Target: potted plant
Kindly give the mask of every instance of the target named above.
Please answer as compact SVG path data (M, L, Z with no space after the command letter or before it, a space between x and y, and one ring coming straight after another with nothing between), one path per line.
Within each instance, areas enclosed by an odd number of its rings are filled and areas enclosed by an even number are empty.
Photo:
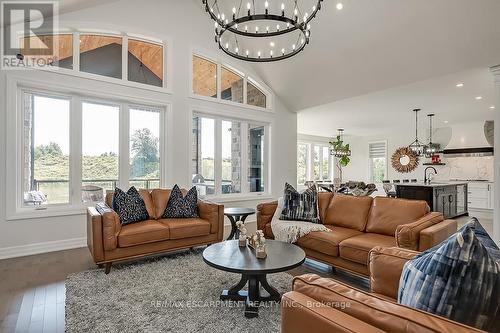
M342 168L347 166L350 161L351 152L349 144L344 142L343 133L344 129L338 129L338 135L333 140L329 142L331 155L335 157L334 161L336 170L337 170L336 174L339 176L334 179L335 186L338 188L342 182Z

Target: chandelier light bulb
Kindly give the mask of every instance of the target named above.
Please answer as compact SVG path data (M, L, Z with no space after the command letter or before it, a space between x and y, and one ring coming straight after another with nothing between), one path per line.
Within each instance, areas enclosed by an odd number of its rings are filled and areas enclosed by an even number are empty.
M237 46L235 49L235 53L238 54L239 50Z
M259 28L257 25L255 28L255 32L258 33L259 32Z
M313 13L316 9L316 6L313 6L312 9Z
M249 54L249 50L246 50L246 55L248 58Z
M225 15L226 14L222 13L221 18L224 22L225 19Z
M268 1L265 1L265 5L264 3L266 9L267 9L269 5Z
M290 26L290 23L288 21L287 24L287 30Z
M234 25L235 29L238 29L238 24L237 23Z
M294 10L294 15L297 16L298 16L298 10L296 6Z
M257 54L259 59L261 56L261 51L257 51L259 52Z
M214 23L214 27L217 28L218 28L218 23L216 20Z
M229 47L229 43L226 43L225 46L227 50Z
M219 21L221 17L220 14L217 14L217 18Z
M270 50L270 55L272 58L273 54L273 50Z
M250 10L251 9L251 5L250 2L247 2L247 9Z
M266 27L266 32L269 33L269 26Z
M307 24L307 30L310 30L311 29L311 25L309 24Z
M292 46L292 50L295 50L296 49L296 45L294 43Z
M225 22L226 26L228 23L228 19L226 19Z
M340 1L336 6L337 10L342 10L343 9L343 5Z
M245 26L245 29L244 29L246 33L248 30L248 26Z
M285 53L285 49L283 47L281 50L282 55L286 54Z
M271 48L272 47L276 46L275 45L275 44L272 40L270 43Z
M280 26L281 25L277 24L276 29L278 31L280 31Z
M236 14L236 9L234 6L232 9L232 13L235 14Z

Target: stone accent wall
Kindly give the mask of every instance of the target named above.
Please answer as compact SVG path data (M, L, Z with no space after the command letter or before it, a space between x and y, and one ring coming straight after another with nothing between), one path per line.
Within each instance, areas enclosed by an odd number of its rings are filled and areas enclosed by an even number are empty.
M232 179L232 193L241 193L241 180L242 182L241 175L241 122L232 122L231 133L231 157Z

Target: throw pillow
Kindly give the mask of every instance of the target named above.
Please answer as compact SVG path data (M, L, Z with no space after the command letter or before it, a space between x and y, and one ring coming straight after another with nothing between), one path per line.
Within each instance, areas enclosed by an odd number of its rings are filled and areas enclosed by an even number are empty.
M113 195L112 207L116 212L120 218L120 224L125 225L146 220L149 218L145 203L143 199L135 187L132 186L126 193L117 187Z
M281 212L280 220L301 221L305 221L315 223L320 223L318 211L318 200L316 186L314 185L299 193L292 185L286 183L285 185L283 201L283 208Z
M167 206L162 216L164 218L195 218L199 217L197 192L196 187L192 187L184 197L180 189L177 184L173 188L171 192L170 197L168 201Z
M500 323L500 261L493 259L498 252L498 248L476 219L472 219L456 233L438 245L418 255L405 264L400 280L398 295L398 303L436 314L487 331L494 330L495 324Z

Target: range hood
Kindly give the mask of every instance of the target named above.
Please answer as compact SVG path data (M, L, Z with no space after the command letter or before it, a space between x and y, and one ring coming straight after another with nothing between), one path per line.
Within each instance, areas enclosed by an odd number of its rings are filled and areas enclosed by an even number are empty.
M469 156L471 157L492 156L494 151L492 144L493 142L493 121L488 121L486 122L475 122L451 125L452 130L451 139L447 146L444 148L443 152L446 157L457 157L461 156L465 157Z

